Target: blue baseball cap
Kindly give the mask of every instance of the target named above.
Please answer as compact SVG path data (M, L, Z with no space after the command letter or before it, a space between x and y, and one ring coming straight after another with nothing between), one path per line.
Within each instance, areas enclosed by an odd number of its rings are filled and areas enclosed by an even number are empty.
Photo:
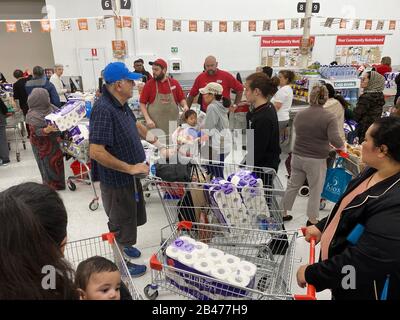
M108 64L104 70L104 80L109 84L122 80L137 80L142 79L143 75L139 73L130 72L126 65L124 63L120 62L115 62Z

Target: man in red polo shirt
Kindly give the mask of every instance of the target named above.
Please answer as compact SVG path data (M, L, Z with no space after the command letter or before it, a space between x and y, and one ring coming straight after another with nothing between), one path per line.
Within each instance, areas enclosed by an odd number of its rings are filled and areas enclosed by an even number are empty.
M236 97L233 105L234 110L241 101L243 93L243 85L238 81L229 73L225 71L218 69L218 63L215 57L209 56L205 59L204 66L205 71L203 72L196 78L187 100L189 108L192 105L194 97L199 93L199 89L204 87L211 82L215 82L221 84L223 88L223 92L222 95L227 98L230 98L231 89L236 91ZM202 107L202 111L206 111L207 107L203 99Z
M167 63L162 59L158 59L153 62L149 62L152 66L153 78L147 81L140 96L140 107L146 121L146 125L149 129L158 128L163 130L165 135L169 135L169 124L172 120L175 124L179 116L178 104L182 106L184 111L188 110L188 108L182 88L177 80L167 77Z

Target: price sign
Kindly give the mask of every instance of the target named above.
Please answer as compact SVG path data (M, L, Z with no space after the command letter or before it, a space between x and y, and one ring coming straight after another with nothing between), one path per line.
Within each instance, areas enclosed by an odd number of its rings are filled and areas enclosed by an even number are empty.
M105 10L112 10L112 0L103 0L101 1L102 9Z

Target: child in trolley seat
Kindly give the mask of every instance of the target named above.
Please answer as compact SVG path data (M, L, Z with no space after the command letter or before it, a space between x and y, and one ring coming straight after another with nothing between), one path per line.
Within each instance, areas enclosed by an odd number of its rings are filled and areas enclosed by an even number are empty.
M78 266L76 271L75 282L79 292L81 300L133 300L128 290L121 280L121 274L116 264L106 258L98 256L94 256L81 262Z

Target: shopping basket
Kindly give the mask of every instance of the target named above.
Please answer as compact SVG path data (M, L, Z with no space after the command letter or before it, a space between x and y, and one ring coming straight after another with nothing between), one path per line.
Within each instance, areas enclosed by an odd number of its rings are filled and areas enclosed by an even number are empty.
M132 280L128 268L121 252L117 244L113 233L106 233L101 236L84 239L67 243L64 254L65 259L69 261L73 266L75 270L79 263L93 256L101 256L112 261L117 265L121 275L121 279L129 290L133 300L141 300L143 299Z
M189 299L210 300L224 300L228 299L243 300L290 300L294 298L291 292L291 282L297 231L267 231L208 224L194 223L187 221L182 221L177 224L171 233L168 226L162 229L162 237L169 232L160 249L151 258L150 263L152 282L143 289L148 299L156 299L158 295L158 289L161 288ZM201 241L208 251L216 249L256 266L253 274L245 286L238 285L239 279L235 282L230 278L224 280L210 276L208 271L199 272L195 267L188 267L167 255L168 248L183 240L183 236L190 237L192 241ZM289 245L281 248L282 242L272 241L283 236L287 237ZM191 253L195 256L195 252L198 242L189 242L193 244ZM241 276L239 269L235 271L234 279ZM218 263L209 268L220 268Z

